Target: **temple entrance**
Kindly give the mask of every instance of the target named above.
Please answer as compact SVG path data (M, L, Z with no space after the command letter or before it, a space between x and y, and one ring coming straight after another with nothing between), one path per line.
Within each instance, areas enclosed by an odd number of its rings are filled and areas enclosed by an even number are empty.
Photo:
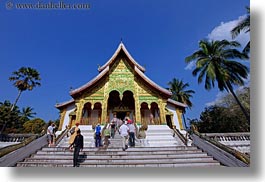
M123 120L124 120L126 116L126 112L116 112L117 116L118 119Z
M134 114L135 108L135 102L133 94L131 91L124 91L122 97L118 91L114 90L109 93L108 104L107 111L110 121L113 117L113 113L116 113L117 117L118 118L124 121L125 117L130 117L128 118L133 119L135 118Z

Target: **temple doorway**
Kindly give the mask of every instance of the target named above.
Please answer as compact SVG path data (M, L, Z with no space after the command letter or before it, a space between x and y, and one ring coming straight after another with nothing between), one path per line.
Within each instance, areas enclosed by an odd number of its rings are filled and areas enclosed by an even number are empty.
M110 121L113 117L113 113L116 113L117 117L118 118L124 121L125 117L129 117L131 119L135 118L134 114L135 108L135 102L133 94L134 93L128 90L123 92L122 96L118 91L114 90L109 93L108 104L107 110L109 117Z
M126 116L126 112L116 112L117 116L118 119L123 120L124 120Z

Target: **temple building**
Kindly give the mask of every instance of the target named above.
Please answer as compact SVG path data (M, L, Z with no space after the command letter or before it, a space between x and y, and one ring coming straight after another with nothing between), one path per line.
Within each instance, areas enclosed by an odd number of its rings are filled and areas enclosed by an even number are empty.
M158 85L145 75L145 68L136 62L132 56L129 53L122 42L121 42L113 55L104 65L99 67L97 76L82 86L69 92L73 99L69 101L60 104L56 104L56 108L60 110L60 123L59 130L64 129L67 125L72 126L77 122L83 125L95 125L98 123L103 124L110 121L113 117L114 112L117 116L117 118L123 119L127 116L129 117L139 125L167 125L171 126L174 125L179 129L183 129L182 116L187 106L184 104L170 99L172 93L168 90Z

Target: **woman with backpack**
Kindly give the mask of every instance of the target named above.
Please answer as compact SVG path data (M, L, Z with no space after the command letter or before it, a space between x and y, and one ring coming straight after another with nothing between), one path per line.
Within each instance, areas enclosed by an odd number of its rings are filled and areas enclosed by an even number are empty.
M78 125L79 127L79 123L76 123L74 127L71 128L69 132L70 132L71 135L69 140L69 144L72 144L73 143L75 138L77 134L78 129L79 131Z

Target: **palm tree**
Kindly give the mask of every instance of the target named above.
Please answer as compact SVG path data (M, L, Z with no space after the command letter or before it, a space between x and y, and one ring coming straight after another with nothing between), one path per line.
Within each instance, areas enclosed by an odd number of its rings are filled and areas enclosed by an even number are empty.
M27 107L22 109L21 117L22 117L24 121L28 121L29 119L35 117L33 116L37 114L34 112L33 111L34 109L30 107Z
M179 80L175 78L172 78L174 79L167 84L171 87L169 88L168 88L172 93L172 99L182 103L185 103L190 109L192 106L192 101L191 103L190 99L195 92L196 91L190 90L186 90L189 86L189 84L187 83L185 83L181 80Z
M243 30L245 33L250 32L250 8L248 7L246 7L247 11L247 15L243 20L238 23L236 27L234 27L231 31L232 37L233 39L237 37ZM244 53L249 53L250 49L250 41L249 41L243 50Z
M13 128L14 127L13 123L19 121L20 117L20 112L18 107L16 106L14 106L12 111L11 112L12 105L9 100L5 100L2 104L2 102L0 102L0 123L1 129L0 134L2 134L5 128L8 127L10 128L11 127ZM13 122L11 122L9 122L9 124L6 122L11 121Z
M29 67L21 67L18 71L14 71L9 79L10 81L14 81L14 86L17 87L17 88L19 92L17 97L15 101L10 110L10 112L11 114L16 105L23 91L29 90L30 91L35 87L41 85L39 81L41 80L40 75L37 70L34 69ZM3 133L8 121L6 120L1 130L1 133Z
M204 86L206 90L210 90L211 88L215 86L215 82L217 82L219 90L221 91L225 90L233 95L243 112L249 124L250 124L250 119L249 115L244 108L237 97L233 90L233 85L244 85L244 79L246 79L248 75L249 69L244 65L236 61L232 61L235 59L248 59L248 55L240 52L236 48L240 46L239 42L233 41L221 40L223 41L216 40L216 41L201 40L199 43L199 48L201 48L189 56L184 60L188 63L196 59L196 67L192 73L194 77L199 73L198 79L198 83L201 83L204 78L205 83Z
M23 91L29 90L30 91L35 87L41 85L39 81L41 80L40 75L37 70L34 69L29 67L22 67L17 71L13 72L11 77L9 77L10 82L11 81L14 81L14 86L17 87L17 88L19 92L17 97L14 103L11 108L11 112L18 101Z
M175 78L172 78L174 79L167 84L171 87L167 89L172 92L172 94L171 98L176 101L184 103L190 108L192 107L192 101L191 103L190 99L195 92L196 91L191 90L187 90L187 89L189 86L189 84L187 83L185 83L181 80L179 80ZM185 118L185 110L183 113L183 119L185 126L186 129L187 127L187 126Z

